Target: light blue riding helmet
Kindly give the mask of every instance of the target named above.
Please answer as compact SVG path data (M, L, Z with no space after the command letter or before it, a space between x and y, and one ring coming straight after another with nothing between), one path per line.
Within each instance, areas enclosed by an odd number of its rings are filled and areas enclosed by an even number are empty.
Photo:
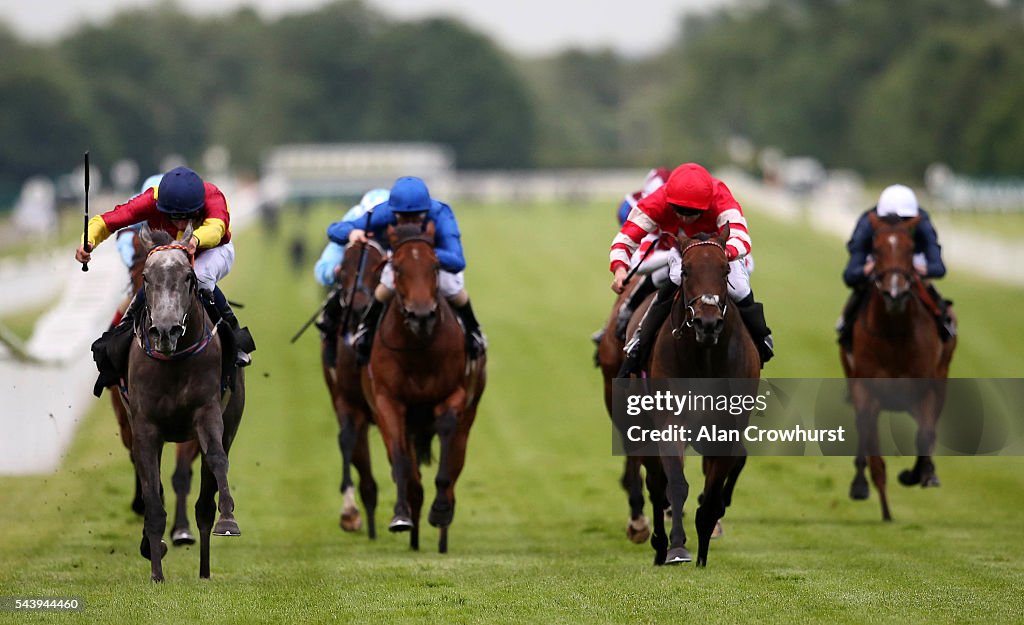
M134 245L134 236L127 236L127 232L125 236L118 235L116 239L117 248L122 261L126 267L131 267L133 263L135 254ZM147 178L143 183L140 189L140 194L144 193L151 188L157 188L164 174L155 174ZM125 230L135 232L141 229L141 223L127 227Z
M163 176L162 172L161 174L155 174L149 177L144 181L140 190L140 193L144 193L146 191L151 188L158 187L161 180Z
M350 221L358 218L365 214L369 209L385 202L389 201L390 192L388 189L380 188L376 188L368 191L363 195L359 203L351 208L342 218L343 221Z

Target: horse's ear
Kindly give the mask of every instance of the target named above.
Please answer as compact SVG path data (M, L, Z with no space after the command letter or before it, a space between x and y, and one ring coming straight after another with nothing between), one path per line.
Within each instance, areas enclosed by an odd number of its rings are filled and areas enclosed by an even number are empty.
M876 211L870 211L868 214L868 218L871 225L872 229L877 231L883 224L881 219L878 215Z
M726 223L720 231L717 240L720 244L724 247L730 236L731 229L730 225L727 221Z
M432 245L434 244L435 240L436 227L434 221L428 221L424 230L423 237Z
M916 229L919 224L922 216L918 215L914 217L903 222L904 226L907 230L912 232Z
M395 248L398 243L397 231L393 225L387 225L387 236L390 243L390 248Z
M147 222L144 222L138 232L138 238L145 250L149 250L155 247L155 243L152 239L152 232Z
M192 236L194 229L191 221L189 221L183 233L182 234L181 241L187 244Z

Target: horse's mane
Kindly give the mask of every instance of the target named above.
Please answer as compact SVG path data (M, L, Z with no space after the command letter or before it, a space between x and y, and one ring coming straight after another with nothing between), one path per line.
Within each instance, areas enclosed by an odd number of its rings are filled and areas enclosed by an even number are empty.
M701 232L694 236L693 239L699 241L706 241L714 237L710 233Z
M174 239L170 234L163 230L150 230L150 238L154 245L155 246L168 245L174 243Z
M887 215L879 218L880 220L888 226L896 226L900 224L904 219L897 215Z

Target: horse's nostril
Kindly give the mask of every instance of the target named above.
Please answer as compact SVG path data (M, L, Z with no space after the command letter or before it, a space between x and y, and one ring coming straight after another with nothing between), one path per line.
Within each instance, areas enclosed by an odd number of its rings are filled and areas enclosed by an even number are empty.
M160 333L158 329L154 327L148 329L147 333L151 340L155 341L159 339Z

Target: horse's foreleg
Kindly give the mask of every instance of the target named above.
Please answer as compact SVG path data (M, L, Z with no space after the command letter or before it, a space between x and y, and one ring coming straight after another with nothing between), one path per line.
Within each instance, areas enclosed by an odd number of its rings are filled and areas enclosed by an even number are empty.
M204 579L210 578L210 540L216 514L215 495L217 491L217 481L207 462L205 456L201 461L200 492L195 505L195 511L197 527L200 535L200 567L199 578Z
M161 582L164 580L161 561L168 548L162 539L166 526L166 515L160 495L160 458L162 447L162 442L154 426L144 423L137 423L133 433L133 452L136 462L136 469L141 483L143 498L145 506L143 535L140 547L140 554L151 561L151 581Z
M666 498L667 482L664 471L659 458L655 458L647 465L646 482L652 509L653 527L653 533L651 537L651 544L655 552L654 565L665 565L667 554L668 540L665 529L664 516L664 511L668 505Z
M677 564L691 561L691 555L685 546L686 538L683 523L683 506L688 495L688 485L683 470L683 464L681 458L675 455L661 457L667 480L667 498L670 506L672 519L672 528L670 534L670 548L667 553L666 564Z
M878 430L878 416L880 409L877 405L865 406L862 401L857 407L857 426L859 434L857 464L858 478L863 478L864 462L868 463L872 480L878 492L882 511L883 520L890 521L891 517L887 497L885 462L880 454L880 442ZM853 488L858 484L856 478L851 489L851 496L855 495ZM866 491L861 499L867 499Z
M199 449L198 442L194 440L176 444L176 463L175 470L172 476L172 485L176 495L175 518L171 536L173 545L178 546L195 544L195 539L190 530L187 511L187 498L190 491L192 476L192 462L198 454Z
M358 434L350 411L339 398L335 402L335 408L339 425L338 443L342 458L342 476L340 491L343 497L343 501L339 519L339 526L345 531L353 532L360 530L362 523L358 507L355 502L354 485L351 474L354 450L357 443Z
M370 449L368 440L369 422L368 415L363 414L358 428L357 441L353 451L352 460L353 464L359 472L359 491L366 512L368 536L371 540L376 538L375 515L378 497L378 487L372 472Z
M938 415L941 411L941 402L939 391L928 393L919 405L911 411L918 426L916 440L917 459L912 469L901 471L898 477L901 484L908 486L919 485L923 487L940 486L932 458L935 446Z
M723 497L723 486L735 463L736 459L731 456L705 457L703 462L705 474L705 485L695 517L695 523L698 536L698 547L697 566L706 566L710 542L715 528L719 519L725 515L725 505Z
M397 496L393 516L388 528L392 532L411 531L414 527L409 500L409 484L412 478L413 466L406 436L405 416L406 410L405 406L393 400L385 393L376 393L375 398L377 424L385 444L392 469L392 477L396 487Z
M626 534L630 541L636 544L641 544L647 541L650 535L650 526L648 520L643 514L644 498L643 489L644 485L641 473L641 467L644 458L637 456L627 456L624 463L623 473L620 483L627 492L630 509L630 520L627 525Z
M217 505L220 515L212 533L218 536L240 536L240 530L233 514L234 504L229 485L228 478L229 460L223 443L224 435L224 426L219 406L205 407L197 419L197 435L206 463L216 479L218 490L218 500Z
M855 461L855 476L850 486L849 495L852 500L866 500L869 496L869 485L865 473L867 466L867 457L870 453L870 442L877 439L877 412L873 413L865 406L866 400L861 396L863 389L850 384L850 392L855 408L855 423L858 435L857 454Z

